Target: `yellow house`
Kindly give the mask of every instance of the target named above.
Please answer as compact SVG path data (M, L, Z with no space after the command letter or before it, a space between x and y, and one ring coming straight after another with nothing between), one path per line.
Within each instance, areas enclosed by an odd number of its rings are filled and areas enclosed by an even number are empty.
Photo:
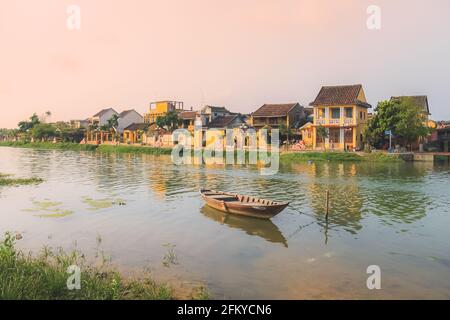
M150 124L142 123L133 123L124 129L123 135L123 139L124 143L131 144L142 143L144 134L148 128Z
M149 109L148 113L144 113L144 122L150 124L155 123L157 118L160 117L165 116L168 112L175 111L180 111L180 112L184 110L184 106L183 102L171 101L156 101L158 102L154 102L150 103Z
M306 118L306 114L304 108L298 103L290 103L288 104L265 104L254 112L251 115L250 125L258 130L265 127L278 128L282 125L286 126L288 128L298 128L301 122Z
M313 138L313 148L317 150L331 149L332 150L361 150L363 147L363 133L367 125L368 119L368 110L372 106L367 102L362 85L356 85L334 86L326 86L322 87L314 102L310 104L314 109ZM328 137L321 136L318 132L318 127L324 127L328 133Z
M313 147L313 123L309 122L308 122L299 129L300 132L302 137L302 140L307 149L309 149Z

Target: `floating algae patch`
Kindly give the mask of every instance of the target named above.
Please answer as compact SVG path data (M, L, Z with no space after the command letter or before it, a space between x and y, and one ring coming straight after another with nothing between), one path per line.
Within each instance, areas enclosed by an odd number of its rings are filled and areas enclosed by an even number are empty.
M89 197L84 197L83 199L83 203L87 204L89 206L88 210L95 211L110 208L116 205L125 205L125 204L124 200L120 199L109 198L103 199L93 199Z
M51 201L47 199L43 201L39 201L35 200L32 201L34 208L28 209L23 210L29 212L36 212L35 216L43 218L59 218L68 216L74 213L72 211L60 208L59 207L64 203Z
M0 173L0 186L16 186L25 185L38 184L43 182L43 180L39 178L12 178L11 175L7 174Z
M73 214L73 211L68 210L56 209L51 211L54 213L51 213L35 215L38 217L45 218L59 218L68 216Z

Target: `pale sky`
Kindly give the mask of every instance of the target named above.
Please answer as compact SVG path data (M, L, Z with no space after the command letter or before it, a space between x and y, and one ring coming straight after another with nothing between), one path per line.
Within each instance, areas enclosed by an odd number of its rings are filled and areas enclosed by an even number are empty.
M322 85L363 84L369 102L375 106L378 101L394 95L428 94L433 120L450 119L450 0L115 0L0 0L0 127L12 127L35 112L41 114L48 110L53 111L52 121L88 118L104 107L114 107L117 111L132 108L144 114L150 101L167 99L184 101L186 106L198 109L205 104L226 106L232 111L245 113L253 111L265 103L299 102L306 106L313 100ZM81 8L81 30L71 32L67 26L67 7L73 3ZM368 5L381 7L381 30L369 30L366 26Z

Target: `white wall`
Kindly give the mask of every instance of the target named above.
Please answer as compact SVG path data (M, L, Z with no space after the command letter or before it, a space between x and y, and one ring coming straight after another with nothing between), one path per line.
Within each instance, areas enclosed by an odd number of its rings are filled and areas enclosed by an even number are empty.
M119 132L123 132L124 129L130 125L134 123L143 123L144 121L143 116L142 116L138 113L135 111L133 111L126 114L126 115L118 120L119 125L118 126L118 130Z
M104 113L104 114L99 117L99 127L108 124L108 120L112 118L111 117L115 114L118 115L118 113L112 110L108 110L108 111Z

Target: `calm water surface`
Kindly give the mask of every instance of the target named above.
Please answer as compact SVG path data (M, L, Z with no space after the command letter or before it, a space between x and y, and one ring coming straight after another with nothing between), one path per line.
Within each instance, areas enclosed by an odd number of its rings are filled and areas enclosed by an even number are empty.
M102 240L101 247L122 270L129 271L148 269L158 278L188 286L205 283L215 298L286 298L291 299L314 298L450 298L450 170L448 166L425 163L406 164L328 163L283 163L277 176L261 176L257 168L250 166L175 166L167 156L124 155L0 148L0 172L22 177L37 176L46 180L39 186L0 187L0 232L15 231L24 234L18 246L36 252L46 245L70 249L76 247L90 255L95 255L98 235ZM203 187L248 194L292 202L290 207L270 222L224 215L203 205L198 192ZM382 290L371 291L366 288L366 270L369 265L379 265L382 271ZM324 217L326 188L331 192L331 211L328 224Z

